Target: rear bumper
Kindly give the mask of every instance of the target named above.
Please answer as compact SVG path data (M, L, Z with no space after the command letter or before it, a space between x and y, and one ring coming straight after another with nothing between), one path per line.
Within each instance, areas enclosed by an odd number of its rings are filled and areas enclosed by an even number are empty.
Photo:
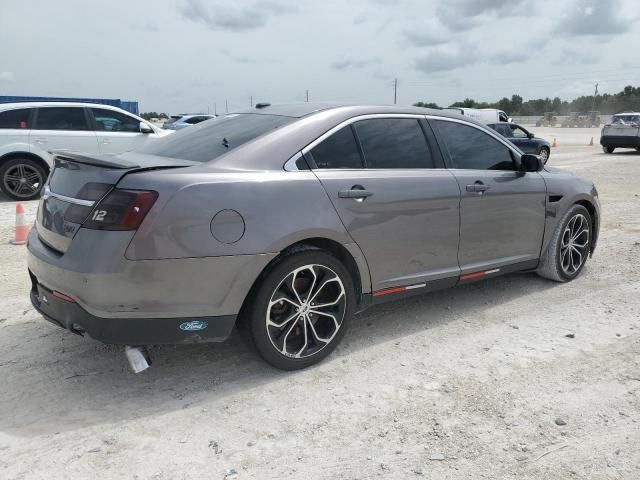
M31 299L35 308L49 320L72 331L83 330L91 337L106 343L142 345L164 343L185 343L223 340L230 334L237 316L247 295L256 279L275 254L128 261L123 254L130 240L131 232L106 232L95 230L80 229L67 251L63 255L43 244L35 227L29 233L27 264L32 277ZM55 290L72 301L67 301L52 295ZM47 297L48 302L43 302L42 295Z
M223 341L229 336L235 324L236 316L232 315L213 317L185 318L102 318L90 314L75 302L57 297L53 291L38 283L37 278L30 272L32 283L30 298L35 309L49 322L80 335L86 334L96 340L111 344L137 345L195 343Z
M623 136L619 136L608 135L600 137L600 145L607 147L624 148L636 148L640 147L640 137L635 135Z

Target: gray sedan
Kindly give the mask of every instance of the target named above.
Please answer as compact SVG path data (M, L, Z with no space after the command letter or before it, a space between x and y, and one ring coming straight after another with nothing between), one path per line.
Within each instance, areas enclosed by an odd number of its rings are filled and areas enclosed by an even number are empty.
M139 150L117 156L85 156L63 152L57 155L28 242L28 265L32 283L31 301L48 321L107 343L134 345L222 341L237 324L244 326L264 360L281 369L299 369L318 362L336 347L353 315L371 305L519 271L534 271L551 280L565 282L577 278L595 247L600 224L600 205L594 185L567 172L543 166L540 157L522 153L498 133L466 117L413 107L315 105L307 104L268 106L233 114L177 132Z

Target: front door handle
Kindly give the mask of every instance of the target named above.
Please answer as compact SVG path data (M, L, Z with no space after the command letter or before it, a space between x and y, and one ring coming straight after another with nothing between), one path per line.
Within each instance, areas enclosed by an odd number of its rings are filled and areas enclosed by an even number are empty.
M338 198L347 198L359 200L361 201L368 197L372 196L374 192L370 192L360 185L355 185L349 190L342 190L338 192Z
M486 185L482 182L481 181L477 181L472 185L467 185L466 187L466 191L469 192L473 192L482 194L486 191L490 189L490 187Z
M108 145L106 144L112 144L112 140L110 139L104 139L102 140L102 144Z

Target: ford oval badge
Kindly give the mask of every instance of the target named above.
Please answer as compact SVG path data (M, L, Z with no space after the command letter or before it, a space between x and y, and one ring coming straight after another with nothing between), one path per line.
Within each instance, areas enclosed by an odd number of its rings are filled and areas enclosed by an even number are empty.
M197 331L206 329L208 327L208 323L205 321L197 320L193 320L195 321L186 322L179 324L179 328L184 331Z

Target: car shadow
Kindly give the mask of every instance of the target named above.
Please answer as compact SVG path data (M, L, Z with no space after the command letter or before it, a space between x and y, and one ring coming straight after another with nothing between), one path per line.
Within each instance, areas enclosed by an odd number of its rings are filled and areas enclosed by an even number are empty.
M514 274L435 293L426 294L373 307L355 317L346 336L333 354L320 364L299 372L283 372L271 367L261 360L246 337L236 333L226 342L219 344L157 346L150 348L153 366L139 376L129 373L121 347L109 346L76 336L48 324L33 312L29 332L15 324L2 328L3 336L16 335L12 341L20 342L0 356L11 359L0 363L6 389L0 396L0 430L6 434L27 437L70 431L96 425L129 421L188 408L203 408L214 402L219 405L226 397L276 381L308 381L334 369L339 362L348 363L354 352L385 342L412 335L454 321L489 322L482 313L488 303L492 306L508 303L533 291L543 291L559 285L530 274ZM28 351L20 356L22 345L29 345Z

